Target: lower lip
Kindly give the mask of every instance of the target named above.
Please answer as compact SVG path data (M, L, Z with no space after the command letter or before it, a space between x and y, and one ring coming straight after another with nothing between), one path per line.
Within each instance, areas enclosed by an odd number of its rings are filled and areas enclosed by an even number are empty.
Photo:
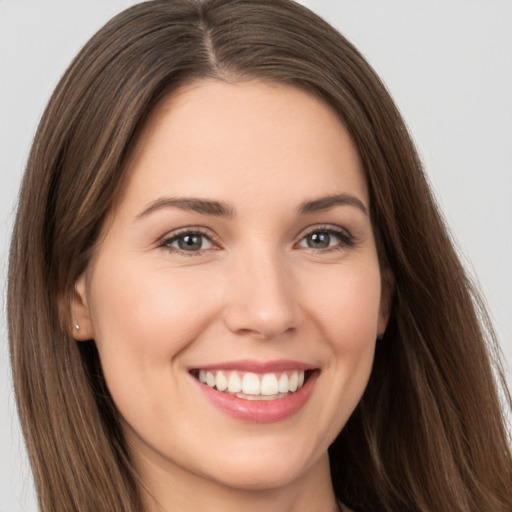
M270 423L282 421L296 414L306 403L311 393L318 375L316 370L298 391L281 398L270 400L248 400L218 391L196 380L201 390L209 401L215 406L234 418L247 422L256 423Z

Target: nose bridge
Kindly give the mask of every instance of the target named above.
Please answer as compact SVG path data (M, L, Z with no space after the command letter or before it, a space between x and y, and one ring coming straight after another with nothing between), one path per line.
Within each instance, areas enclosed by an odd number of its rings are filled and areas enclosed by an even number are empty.
M272 338L296 328L299 322L298 307L294 293L293 273L284 256L280 251L272 247L265 247L261 245L251 250L240 252L237 257L229 277L230 297L225 319L228 326L233 332L248 334L262 338Z

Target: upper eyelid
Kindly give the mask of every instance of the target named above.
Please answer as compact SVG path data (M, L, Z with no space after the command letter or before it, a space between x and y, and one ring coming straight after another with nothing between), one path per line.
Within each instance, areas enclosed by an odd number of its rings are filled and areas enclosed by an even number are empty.
M330 231L342 234L352 238L352 235L349 230L340 226L333 224L314 224L301 230L295 239L300 240L306 236L316 231Z
M331 252L341 247L352 247L358 242L351 233L345 228L338 225L326 224L318 224L309 227L302 231L294 243L294 247L296 247L309 235L316 232L326 232L332 235L337 236L340 242L337 244L329 247L317 249L311 248L299 247L302 249L310 249L316 252L325 253Z
M203 235L209 239L214 245L221 246L223 245L218 235L210 229L204 226L193 226L187 226L170 231L158 239L157 245L161 247L169 244L169 241L174 240L181 235L190 233ZM299 242L308 235L316 231L328 231L340 234L348 238L353 238L352 234L347 229L335 224L321 223L323 224L313 224L301 230L294 238L294 244Z
M168 244L170 240L175 240L180 236L186 234L199 234L206 237L213 243L218 245L219 237L213 232L209 229L201 226L188 226L176 229L168 232L157 240L157 246L162 246Z

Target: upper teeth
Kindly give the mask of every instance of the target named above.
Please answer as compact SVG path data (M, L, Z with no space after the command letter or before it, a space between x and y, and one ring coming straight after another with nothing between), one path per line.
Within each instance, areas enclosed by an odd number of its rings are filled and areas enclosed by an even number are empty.
M219 391L226 391L234 394L271 396L293 392L301 388L304 383L305 372L302 370L294 370L290 372L270 373L260 374L249 372L214 370L199 370L199 380L210 387L215 388Z

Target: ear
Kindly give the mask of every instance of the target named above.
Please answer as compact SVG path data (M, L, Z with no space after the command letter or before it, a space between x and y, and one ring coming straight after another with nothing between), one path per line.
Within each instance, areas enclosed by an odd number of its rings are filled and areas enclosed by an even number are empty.
M383 336L387 327L392 307L394 287L394 277L389 268L385 268L382 272L381 297L378 324L378 329L377 333L379 338Z
M87 295L86 276L84 272L76 282L72 296L71 303L72 336L76 341L86 341L94 338L94 332Z

